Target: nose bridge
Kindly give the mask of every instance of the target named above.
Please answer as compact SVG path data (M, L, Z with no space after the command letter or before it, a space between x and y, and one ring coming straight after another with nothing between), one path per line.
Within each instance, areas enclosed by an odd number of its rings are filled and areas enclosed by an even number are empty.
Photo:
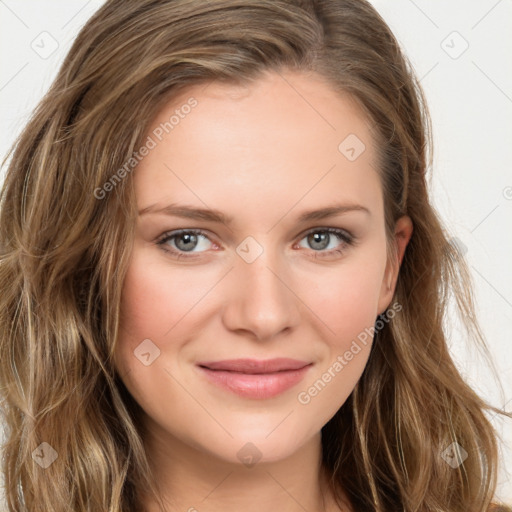
M224 320L227 327L232 330L242 330L249 331L259 339L271 338L281 332L298 324L299 316L297 298L286 283L290 280L290 273L286 264L277 251L261 247L258 251L253 241L249 240L245 246L243 241L237 249L240 258L236 260L235 267L231 277L234 290L225 310Z

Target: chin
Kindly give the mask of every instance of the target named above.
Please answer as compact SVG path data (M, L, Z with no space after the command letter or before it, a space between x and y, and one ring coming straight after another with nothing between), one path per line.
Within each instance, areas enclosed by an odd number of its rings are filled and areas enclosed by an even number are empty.
M274 422L271 428L264 427L259 429L253 426L250 428L228 429L233 438L222 434L210 437L207 445L205 445L203 438L196 448L202 451L207 451L215 457L231 464L241 464L251 468L256 464L271 463L286 459L290 457L309 441L313 441L314 435L309 436L305 433L293 428L278 430L286 424L286 419L280 427L278 422Z

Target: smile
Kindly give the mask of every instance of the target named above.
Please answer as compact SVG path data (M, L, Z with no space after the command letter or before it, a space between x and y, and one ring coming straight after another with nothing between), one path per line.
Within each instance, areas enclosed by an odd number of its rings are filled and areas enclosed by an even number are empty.
M246 398L257 399L266 399L274 397L297 385L305 376L312 364L307 362L281 358L272 360L260 361L245 359L201 363L197 365L199 369L209 382Z

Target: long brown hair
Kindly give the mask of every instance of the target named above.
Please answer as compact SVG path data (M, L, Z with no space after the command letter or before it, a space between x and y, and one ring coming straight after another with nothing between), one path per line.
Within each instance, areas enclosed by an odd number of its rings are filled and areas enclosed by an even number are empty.
M150 121L163 104L190 85L216 80L249 84L266 71L294 70L315 73L327 79L335 90L352 95L372 123L380 152L387 235L391 243L395 219L407 213L415 227L400 270L395 297L404 310L376 333L369 362L352 395L322 430L323 460L335 493L342 487L358 511L390 512L413 511L481 512L489 508L496 485L497 437L484 411L501 412L479 398L460 376L449 353L443 323L451 295L467 327L468 340L486 347L475 316L468 269L428 199L427 180L430 163L430 123L421 88L389 28L371 5L363 0L108 0L80 31L54 82L13 147L1 195L0 232L0 381L5 430L3 469L9 511L142 511L139 488L156 494L144 448L139 406L127 391L113 365L113 355L118 334L120 293L132 245L135 205L131 176L137 166L125 167L142 143ZM458 445L469 455L457 468L447 463L442 453Z

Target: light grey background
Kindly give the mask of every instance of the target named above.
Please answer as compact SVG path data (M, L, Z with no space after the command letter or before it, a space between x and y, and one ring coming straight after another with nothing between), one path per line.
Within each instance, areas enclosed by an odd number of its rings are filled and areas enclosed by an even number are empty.
M468 348L463 339L463 328L455 320L449 324L451 348L461 371L480 394L497 406L512 410L512 278L511 264L512 244L512 0L373 0L372 2L389 24L411 60L425 90L433 121L435 154L432 188L433 200L453 237L464 251L473 275L479 316L506 393L500 394L478 351ZM73 39L86 21L104 1L100 0L0 0L0 159L4 155L51 83ZM512 422L491 418L504 437L498 497L512 503Z

